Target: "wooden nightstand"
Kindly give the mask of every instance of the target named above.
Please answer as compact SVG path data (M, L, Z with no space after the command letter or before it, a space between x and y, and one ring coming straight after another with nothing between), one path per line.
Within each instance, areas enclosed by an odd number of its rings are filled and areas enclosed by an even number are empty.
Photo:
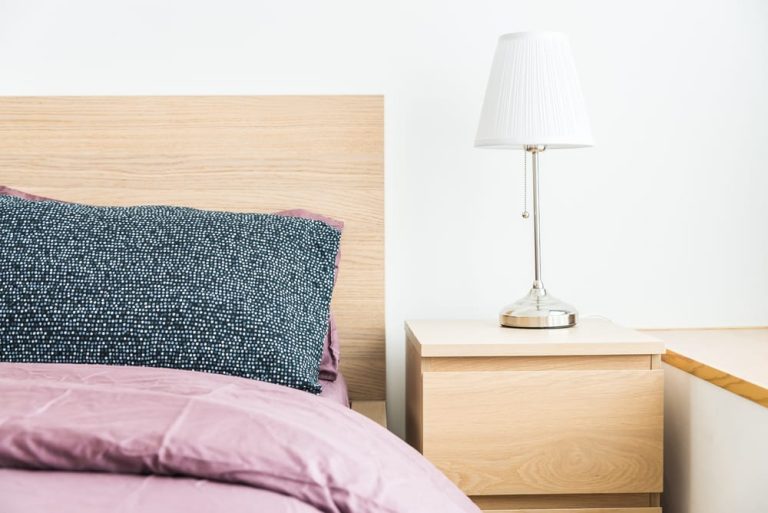
M407 321L406 440L425 455L485 511L515 511L599 513L659 513L663 468L663 378L659 363L664 344L653 337L600 319L584 319L574 328L554 330L533 330L502 328L492 321Z

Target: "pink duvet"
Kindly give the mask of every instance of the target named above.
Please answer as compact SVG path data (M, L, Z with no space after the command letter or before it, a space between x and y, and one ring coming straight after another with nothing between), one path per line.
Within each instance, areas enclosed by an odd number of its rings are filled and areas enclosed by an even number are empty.
M0 509L1 513L74 512L81 513L104 512L270 512L475 512L479 511L459 490L414 450L377 424L332 401L280 386L233 377L164 369L71 365L0 363Z

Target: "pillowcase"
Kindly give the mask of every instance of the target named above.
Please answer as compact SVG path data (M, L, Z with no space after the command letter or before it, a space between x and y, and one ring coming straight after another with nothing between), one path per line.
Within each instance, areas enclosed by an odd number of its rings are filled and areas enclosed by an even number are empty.
M332 312L329 318L329 329L324 340L323 351L319 371L320 380L332 381L336 380L339 372L340 354L340 343L335 321ZM344 226L344 222L329 217L302 209L291 209L278 212L277 215L306 218L323 222L336 229L341 233ZM5 195L18 197L33 201L63 201L36 195L28 193L0 185L0 195ZM334 272L334 285L338 272L341 254L339 250L336 257Z
M335 321L333 314L331 314L329 320L329 329L324 346L324 351L320 366L320 378L327 381L332 381L336 380L339 372L340 354L340 343ZM277 215L291 216L317 220L327 224L342 232L344 226L344 222L323 215L314 213L303 209L293 209L277 212ZM334 284L338 276L341 254L340 250L336 257L334 273Z
M334 281L334 269L341 233L326 223L307 219L266 214L241 214L159 206L119 207L96 207L51 201L30 201L6 195L0 197L0 360L18 362L86 363L167 367L221 373L262 380L319 393L318 367L328 326L329 307Z

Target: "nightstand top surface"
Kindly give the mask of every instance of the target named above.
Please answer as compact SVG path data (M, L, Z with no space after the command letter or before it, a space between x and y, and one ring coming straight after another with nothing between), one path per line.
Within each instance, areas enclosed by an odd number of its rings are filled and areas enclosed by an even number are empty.
M607 319L588 318L580 320L574 328L556 329L521 329L500 327L496 321L488 320L415 320L406 322L406 331L410 342L422 357L525 356L580 355L608 355L663 354L664 343L651 335L617 325Z

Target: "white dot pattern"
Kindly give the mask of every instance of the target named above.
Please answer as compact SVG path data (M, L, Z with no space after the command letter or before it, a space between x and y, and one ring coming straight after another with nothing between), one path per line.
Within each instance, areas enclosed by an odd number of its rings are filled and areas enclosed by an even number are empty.
M321 221L264 214L240 214L161 206L97 207L48 201L36 202L0 195L0 362L84 363L165 367L233 375L277 383L318 394L318 371L327 330L335 260L341 233Z

